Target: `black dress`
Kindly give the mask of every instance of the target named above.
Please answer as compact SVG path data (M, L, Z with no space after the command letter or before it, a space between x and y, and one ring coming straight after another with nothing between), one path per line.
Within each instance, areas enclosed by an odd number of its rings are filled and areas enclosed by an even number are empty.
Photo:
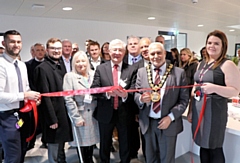
M208 94L207 97L205 112L199 129L197 135L195 139L195 143L201 147L211 149L220 148L223 144L226 126L228 114L227 113L228 107L227 105L228 99L226 98L213 93L214 94ZM207 82L212 83L217 85L226 86L225 81L224 73L222 71L220 67L227 60L225 59L217 68L213 69L211 68L203 75L202 82L203 83ZM203 96L199 101L194 98L192 108L192 131L193 135L194 135L203 103ZM202 61L199 67L194 76L194 78L195 82L200 83L199 75L202 69L204 68L203 73L210 65L206 64L205 61Z

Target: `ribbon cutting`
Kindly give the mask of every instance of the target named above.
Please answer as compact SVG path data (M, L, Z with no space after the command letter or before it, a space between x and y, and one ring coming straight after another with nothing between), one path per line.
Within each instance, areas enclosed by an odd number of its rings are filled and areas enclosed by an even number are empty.
M108 87L94 88L90 89L78 90L73 90L56 92L48 93L44 93L40 95L43 97L53 97L70 96L77 95L92 94L105 93L111 91L117 90L118 89L122 90L124 89L120 86L110 86ZM36 102L34 101L27 101L24 106L24 107L20 109L20 112L28 112L32 110L33 110L35 127L34 126L34 131L32 135L25 140L28 142L33 138L33 137L36 131L37 126L38 122L38 116ZM206 102L206 94L204 94L204 103L201 110L202 110L201 113L198 123L197 128L195 131L194 138L194 140L198 131L204 114ZM169 89L186 88L190 88L194 86L202 86L202 84L197 84L195 85L179 86L175 86L167 87L164 89ZM153 89L151 88L145 88L141 89L134 89L124 90L127 92L137 92L149 91Z

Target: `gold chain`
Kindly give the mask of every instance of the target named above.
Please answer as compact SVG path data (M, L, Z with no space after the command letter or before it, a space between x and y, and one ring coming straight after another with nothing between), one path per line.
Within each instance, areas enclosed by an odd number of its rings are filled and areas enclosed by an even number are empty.
M169 64L169 65L164 74L162 77L162 78L159 84L154 84L153 80L152 79L152 72L150 66L151 68L151 63L149 63L149 65L145 68L147 69L148 81L151 88L155 91L159 90L161 87L162 89L162 87L166 80L168 76L168 75L173 67L173 64Z

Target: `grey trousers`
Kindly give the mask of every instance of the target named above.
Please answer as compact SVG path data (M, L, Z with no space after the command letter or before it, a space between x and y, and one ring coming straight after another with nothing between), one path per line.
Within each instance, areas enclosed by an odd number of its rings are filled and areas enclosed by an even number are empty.
M175 163L175 154L176 140L177 136L167 136L163 134L163 131L157 128L159 120L160 119L155 120L151 118L150 117L149 127L147 131L144 135L146 148L145 152L146 154L146 163Z
M49 163L56 163L58 162L57 158L58 160L58 150L59 144L58 143L56 144L48 143L48 159Z

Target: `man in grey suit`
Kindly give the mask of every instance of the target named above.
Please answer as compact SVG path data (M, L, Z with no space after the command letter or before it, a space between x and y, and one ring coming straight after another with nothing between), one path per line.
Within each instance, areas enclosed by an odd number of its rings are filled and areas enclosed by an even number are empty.
M136 84L136 89L145 88L152 88L152 91L146 91L142 92L140 91L136 93L134 99L140 109L139 114L139 123L146 142L146 163L175 163L175 150L177 135L179 133L183 130L182 120L182 116L188 104L189 96L187 88L180 88L177 86L183 86L187 85L186 80L185 73L182 69L175 67L171 64L165 60L165 49L161 43L154 42L150 44L149 49L149 56L151 64L138 70Z

